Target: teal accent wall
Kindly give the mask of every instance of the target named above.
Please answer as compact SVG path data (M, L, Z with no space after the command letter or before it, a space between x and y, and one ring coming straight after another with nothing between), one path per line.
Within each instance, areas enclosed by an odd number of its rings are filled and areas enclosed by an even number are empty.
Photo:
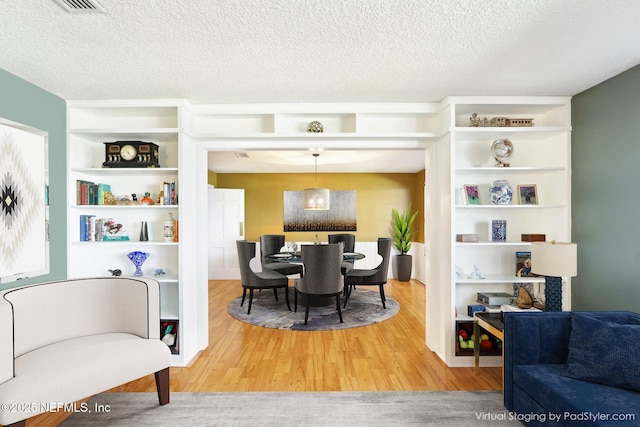
M64 100L0 68L0 117L48 132L49 154L49 193L50 205L49 209L50 225L50 274L0 285L5 288L24 284L65 279L67 274L66 267L67 263L66 254L67 239L66 216L67 197L66 192L66 104Z
M573 241L577 243L578 259L578 276L572 280L572 310L627 310L640 312L640 196L640 65L631 69L577 95L572 99L572 227Z

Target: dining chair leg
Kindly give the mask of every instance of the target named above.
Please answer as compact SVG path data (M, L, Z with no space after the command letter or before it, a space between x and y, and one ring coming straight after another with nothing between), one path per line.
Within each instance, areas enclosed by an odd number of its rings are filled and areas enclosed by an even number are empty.
M306 326L307 324L309 311L310 303L310 298L308 294L306 297L305 318L304 323Z
M345 300L345 304L344 302L343 308L346 308L348 301L349 300L352 289L351 285L349 285L348 287L347 285L347 290Z
M386 309L386 303L385 305L386 298L384 292L384 285L379 285L380 293L383 309Z
M297 290L294 289L294 312L297 312L298 298L298 294Z
M246 287L243 287L243 291L241 303L241 308L243 305L245 300L247 289Z
M340 323L344 323L341 311L340 297L340 293L336 295L337 310L339 315Z
M290 303L289 292L289 287L287 286L283 289L285 289L285 298L287 306L289 311L291 311Z
M276 302L280 301L278 299L277 288L272 289L274 290L274 294Z
M248 310L247 314L250 314L251 309L252 305L252 302L254 294L254 290L252 287L249 291L249 295Z

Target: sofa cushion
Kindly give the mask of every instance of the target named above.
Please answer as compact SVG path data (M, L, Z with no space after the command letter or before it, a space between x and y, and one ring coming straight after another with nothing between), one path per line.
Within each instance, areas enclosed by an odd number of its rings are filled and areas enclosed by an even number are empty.
M640 391L640 359L637 354L638 344L640 340L640 325L622 324L602 321L586 315L574 315L572 319L572 329L570 337L567 363L569 367L563 375L576 379L592 382L633 390Z
M24 354L15 360L15 377L4 383L0 389L0 402L14 403L35 402L35 406L27 408L27 413L0 412L0 424L7 424L36 415L47 410L40 403L56 402L61 403L72 403L87 397L161 370L170 366L171 356L169 348L158 339L145 339L128 333L109 333L76 338L58 342Z
M567 365L557 364L548 365L521 365L514 367L514 383L548 412L561 417L560 421L562 425L624 425L624 422L602 419L596 423L585 422L584 417L602 414L600 418L611 418L620 414L640 414L640 394L637 392L574 379L564 375L567 369ZM515 406L514 411L519 412L528 409Z

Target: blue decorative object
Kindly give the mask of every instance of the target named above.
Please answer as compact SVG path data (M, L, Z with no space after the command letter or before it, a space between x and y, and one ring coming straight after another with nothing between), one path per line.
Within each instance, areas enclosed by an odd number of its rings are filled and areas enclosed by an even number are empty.
M551 311L555 312L562 311L562 277L545 276L545 311Z
M506 220L492 220L492 241L501 242L506 241Z
M512 189L507 180L497 180L492 183L489 191L490 199L491 203L496 205L505 204L511 204L513 194Z
M143 274L141 267L146 260L149 256L149 253L138 251L134 251L127 255L134 265L135 265L136 269L133 276L142 276Z

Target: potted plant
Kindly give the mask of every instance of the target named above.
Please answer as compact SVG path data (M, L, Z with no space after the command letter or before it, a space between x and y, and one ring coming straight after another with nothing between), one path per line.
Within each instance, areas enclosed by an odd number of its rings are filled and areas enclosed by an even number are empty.
M405 212L401 215L395 208L391 210L393 215L391 233L394 246L399 253L395 258L398 280L405 282L410 280L412 267L412 256L408 254L411 247L411 241L413 234L413 223L419 211L411 212L411 204L410 202Z

